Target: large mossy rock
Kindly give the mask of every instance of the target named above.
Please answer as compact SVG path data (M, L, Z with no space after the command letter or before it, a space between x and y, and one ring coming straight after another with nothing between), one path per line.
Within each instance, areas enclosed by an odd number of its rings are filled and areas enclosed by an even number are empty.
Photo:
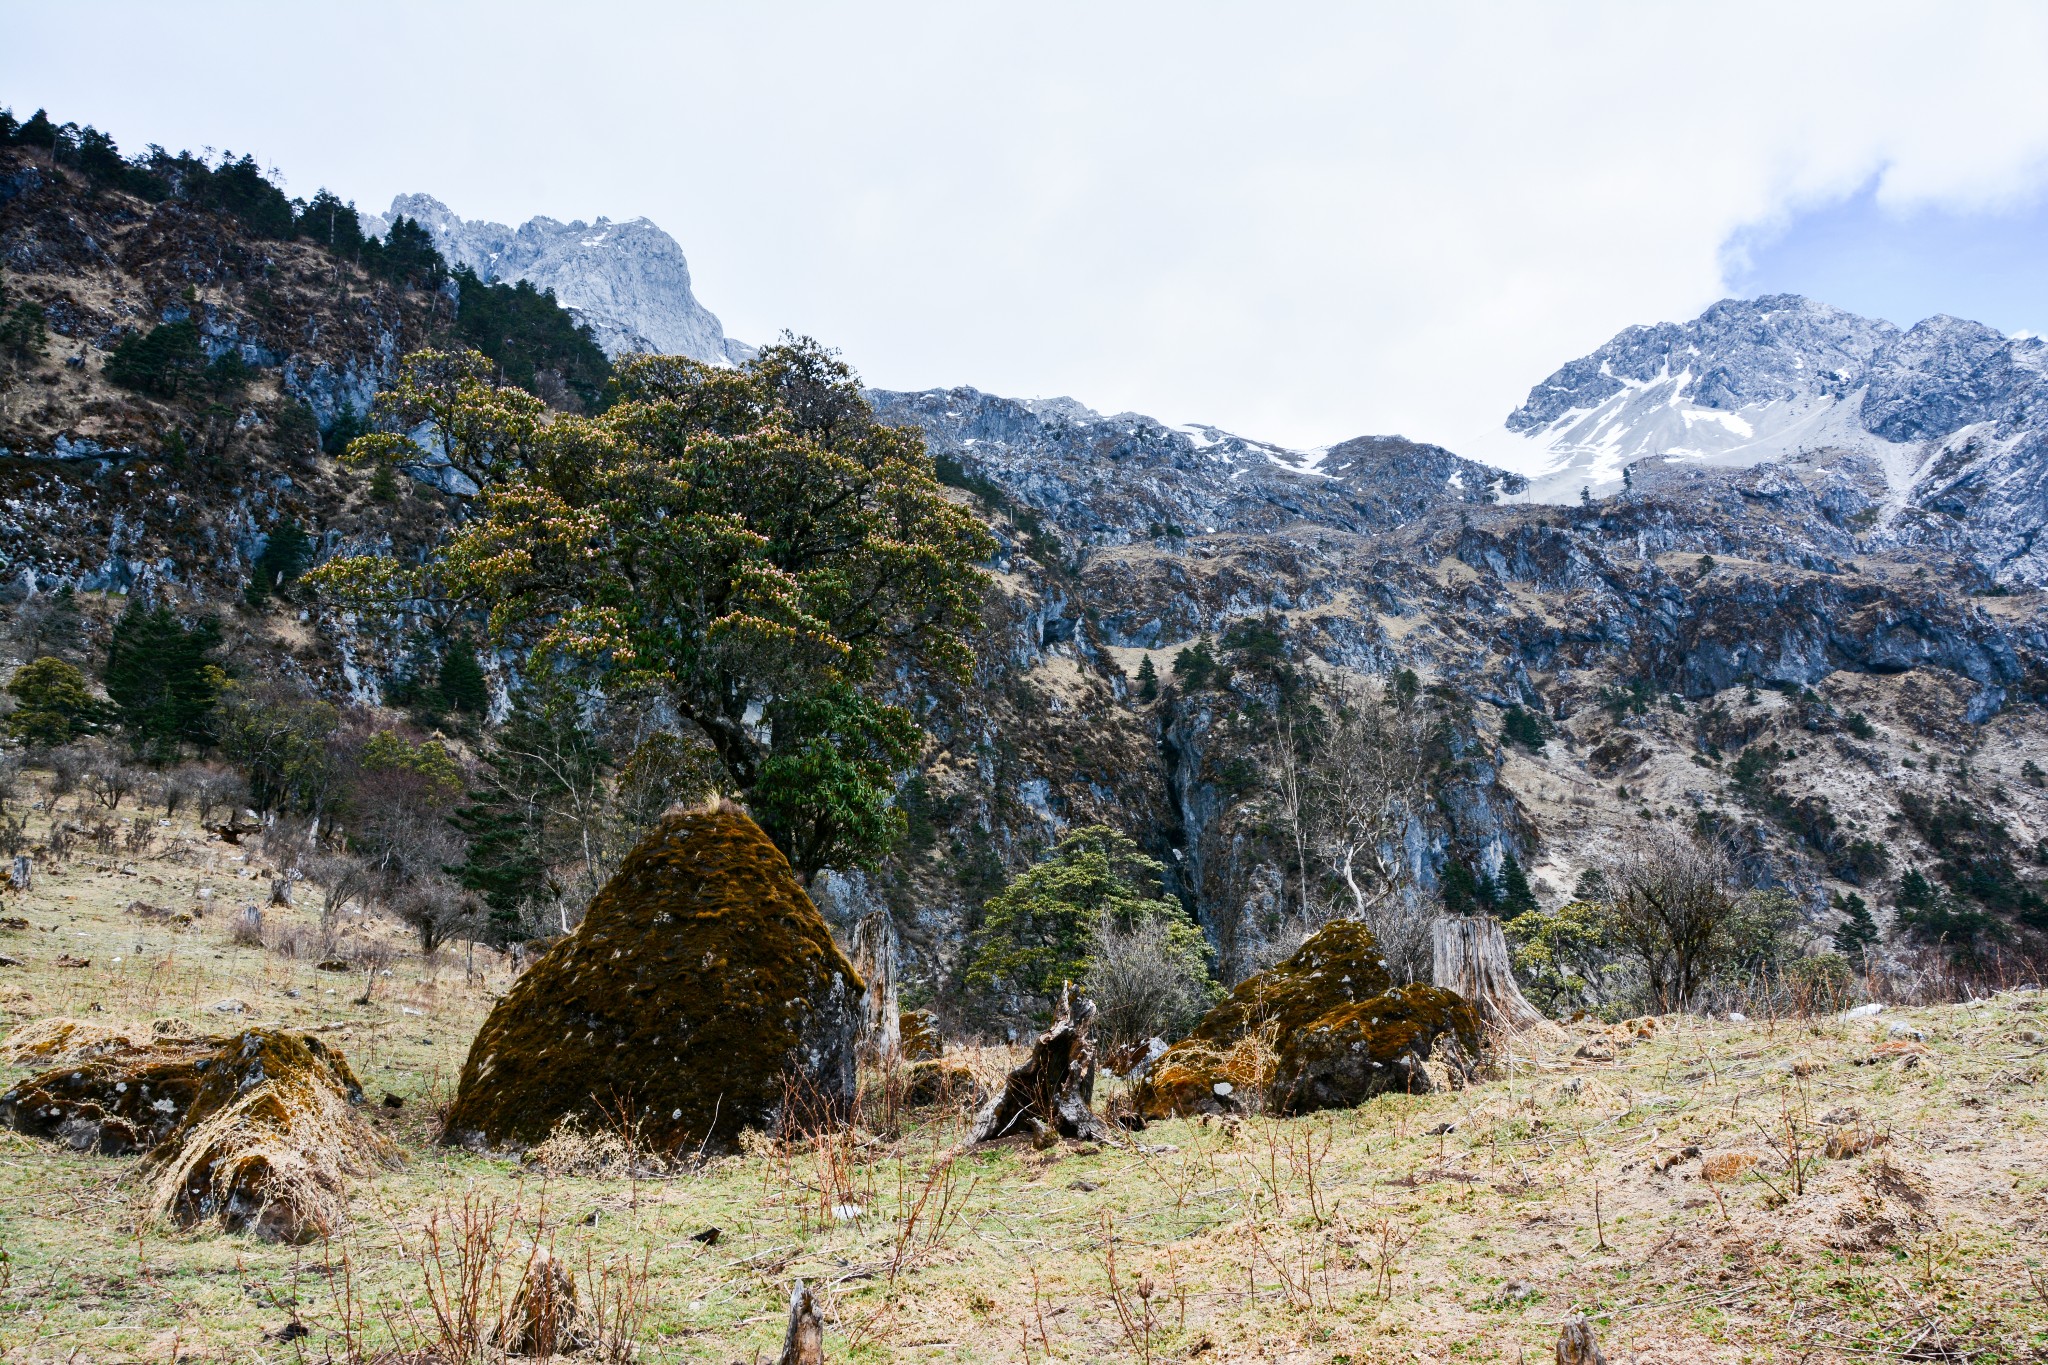
M361 1122L362 1090L343 1055L314 1036L258 1027L225 1037L198 1038L182 1032L145 1036L61 1018L22 1027L0 1045L0 1059L59 1063L0 1094L0 1125L111 1156L146 1151L147 1205L184 1227L207 1223L269 1239L302 1242L335 1234L346 1216L349 1178L398 1161L397 1148Z
M1353 1106L1386 1091L1423 1092L1433 1087L1424 1065L1438 1041L1449 1034L1466 1057L1476 1056L1480 1044L1477 1018L1468 1003L1452 992L1428 985L1394 986L1371 930L1358 921L1340 920L1324 926L1285 961L1244 981L1203 1019L1192 1034L1159 1057L1137 1090L1138 1103L1146 1118L1241 1110L1251 1094L1263 1091L1266 1108L1284 1114Z
M853 1100L864 987L778 849L746 814L724 807L669 816L627 856L617 873L592 901L582 924L529 967L492 1012L472 1046L445 1129L449 1142L524 1145L540 1141L565 1117L599 1127L630 1121L639 1141L661 1151L725 1146L747 1127L777 1132L845 1112Z

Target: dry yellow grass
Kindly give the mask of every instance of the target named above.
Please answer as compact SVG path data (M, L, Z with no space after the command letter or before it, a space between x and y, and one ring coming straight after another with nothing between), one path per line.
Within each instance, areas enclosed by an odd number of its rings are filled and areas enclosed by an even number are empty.
M1519 1045L1501 1077L1458 1093L1384 1098L1356 1111L1290 1121L1155 1124L1118 1147L1006 1145L960 1152L961 1109L889 1116L876 1091L861 1128L802 1144L749 1143L743 1155L691 1163L667 1177L573 1175L435 1146L435 1117L478 1022L509 978L496 954L457 952L425 964L382 924L352 926L357 948L394 954L362 1006L363 981L228 940L226 908L257 898L261 855L208 843L185 828L147 859L79 858L7 903L33 926L0 939L26 966L0 970L0 1006L13 1022L178 1018L202 1032L275 1021L342 1047L371 1095L370 1123L409 1157L344 1185L347 1221L326 1241L294 1249L206 1229L170 1230L139 1216L138 1166L0 1133L0 1362L350 1360L488 1336L509 1312L537 1246L574 1274L586 1310L652 1362L749 1360L778 1350L792 1280L801 1276L827 1308L828 1357L836 1361L1506 1361L1547 1359L1563 1318L1586 1311L1613 1362L1923 1359L2037 1360L2048 1347L2040 1230L2048 1213L2041 997L2025 992L1861 1022L1663 1020L1615 1039L1591 1026ZM187 929L124 914L151 877L150 901L215 907ZM1705 1158L1740 1151L1756 1163L1710 1183ZM962 1059L992 1080L1012 1058L993 1048ZM1915 1049L1885 1048L1895 1019L1928 1035ZM54 967L60 951L93 960L85 970Z

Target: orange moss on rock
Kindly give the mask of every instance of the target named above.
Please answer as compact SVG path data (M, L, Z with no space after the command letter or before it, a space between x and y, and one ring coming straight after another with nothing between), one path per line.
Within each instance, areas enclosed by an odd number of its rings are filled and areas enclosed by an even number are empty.
M1341 919L1323 927L1289 958L1239 984L1193 1031L1159 1058L1136 1089L1137 1102L1146 1118L1241 1110L1257 1096L1275 1113L1296 1113L1353 1105L1387 1090L1427 1091L1432 1085L1423 1065L1438 1039L1450 1034L1470 1056L1479 1048L1478 1021L1469 1004L1454 993L1429 986L1394 987L1374 936L1362 922Z
M637 1125L639 1141L661 1150L725 1145L749 1126L776 1131L804 1116L784 1113L791 1093L806 1107L841 1110L852 1103L864 987L779 850L745 813L725 807L670 815L633 850L592 902L579 929L552 946L519 980L491 1013L471 1048L446 1125L447 1142L532 1145L571 1115L598 1126L625 1118Z

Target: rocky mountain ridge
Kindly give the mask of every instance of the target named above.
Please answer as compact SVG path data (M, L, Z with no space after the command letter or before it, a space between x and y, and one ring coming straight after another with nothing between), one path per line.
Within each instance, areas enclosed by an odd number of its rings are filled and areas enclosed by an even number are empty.
M1505 425L1526 440L1531 468L1542 467L1526 496L1536 500L1570 501L1583 490L1606 493L1647 461L1670 466L1744 467L1792 456L1819 458L1830 452L1874 461L1885 477L1886 494L1872 516L1873 542L1902 546L1967 542L1990 575L2008 586L2048 584L2048 561L2038 543L2048 516L2048 433L2041 416L2048 343L1942 314L1903 329L1794 294L1722 301L1687 323L1632 327L1538 383Z
M1997 394L2023 381L2031 351L1957 328L1891 337L1804 309L1810 334L1704 389L1716 402L1782 404L1797 389L1915 436L1970 417L1901 499L1890 454L1832 446L1739 469L1698 459L1637 461L1628 486L1582 505L1531 504L1521 478L1419 442L1371 436L1308 452L1061 400L1012 400L969 389L870 393L878 420L920 427L947 480L986 514L1001 543L973 684L916 700L936 740L902 799L914 812L912 841L876 874L826 877L817 894L830 914L889 904L903 927L914 987L942 996L986 895L1067 827L1100 820L1126 827L1163 860L1233 978L1287 952L1305 928L1297 863L1276 835L1275 725L1282 668L1318 680L1412 670L1446 697L1453 765L1437 806L1403 835L1403 854L1426 893L1455 865L1492 875L1517 858L1547 904L1568 898L1592 848L1636 820L1708 822L1745 850L1756 877L1790 887L1820 924L1831 896L1860 888L1875 901L1881 878L1849 852L1858 839L1888 842L1892 869L1937 857L1929 836L1887 806L1901 791L1979 804L2023 851L2048 838L2048 807L2023 765L2048 742L2048 610L1989 537L2024 537L2025 484L2045 462L2027 457L2025 403ZM0 406L0 558L8 664L53 647L90 661L125 594L226 619L225 660L332 699L381 704L410 641L370 631L314 602L249 607L240 593L271 529L287 515L312 532L318 556L367 547L415 554L463 509L460 494L421 483L383 502L320 448L320 438L433 332L446 295L385 285L303 243L258 241L215 213L98 192L0 152L0 259L9 295L41 305L53 336L47 354L10 372ZM234 397L149 397L109 382L104 365L121 338L182 317L196 321L209 356L235 352L255 373ZM1626 399L1594 366L1558 381L1544 430L1579 401ZM67 586L85 606L80 636L54 644L39 624ZM1641 340L1625 374L1658 373L1681 340ZM1511 707L1538 717L1549 738L1532 749L1504 734ZM1217 671L1177 677L1173 660L1194 645L1215 652ZM1736 765L1746 748L1781 756L1762 779ZM1981 376L1919 391L1913 374ZM1135 684L1145 661L1162 681L1155 699ZM1844 374L1808 383L1819 358ZM515 661L485 661L500 686Z
M726 336L717 317L695 298L685 253L672 237L644 216L619 223L602 217L591 223L535 216L516 228L483 220L464 220L431 194L396 195L387 215L364 215L364 230L380 234L401 215L425 226L451 265L467 265L486 281L526 281L538 289L552 289L560 303L589 328L609 356L635 351L682 355L715 364L741 363L755 352L752 347Z

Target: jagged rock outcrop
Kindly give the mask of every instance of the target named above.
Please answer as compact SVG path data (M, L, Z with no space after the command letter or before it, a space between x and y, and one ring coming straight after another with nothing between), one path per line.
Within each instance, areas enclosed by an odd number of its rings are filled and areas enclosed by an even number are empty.
M535 217L516 228L486 221L462 219L430 194L405 194L395 197L388 215L367 217L365 230L380 233L399 215L415 219L429 230L451 265L468 265L484 280L527 281L537 289L552 290L558 301L588 327L608 355L636 352L683 355L710 363L734 363L750 357L755 349L726 336L717 317L695 299L685 253L671 236L644 216L619 223L602 217L591 223Z
M776 1132L843 1115L852 1103L864 1010L862 984L777 848L745 813L724 806L668 816L639 843L592 902L581 924L526 971L489 1016L470 1049L444 1129L449 1142L526 1145L542 1140L563 1120L636 1124L638 1139L658 1151L723 1147L748 1127Z

